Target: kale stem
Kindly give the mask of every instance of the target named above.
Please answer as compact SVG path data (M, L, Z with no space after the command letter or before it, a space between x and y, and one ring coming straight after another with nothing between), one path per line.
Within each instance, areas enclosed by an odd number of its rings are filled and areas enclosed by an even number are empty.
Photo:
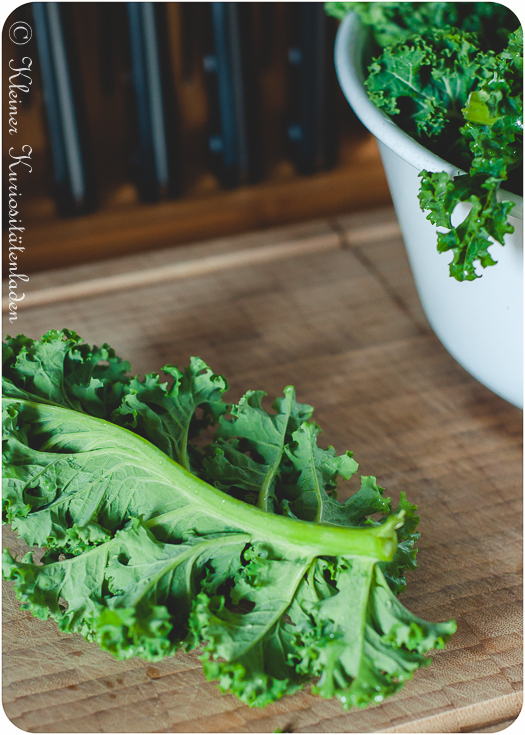
M141 467L160 482L171 485L178 494L189 501L188 510L198 510L222 522L227 530L248 533L254 541L267 541L276 546L284 547L293 546L295 554L304 558L341 555L367 557L382 561L390 561L394 556L397 546L397 535L395 529L402 523L402 515L391 516L380 526L351 528L299 520L267 512L228 495L192 474L147 440L127 429L98 418L55 406L44 406L33 402L15 399L5 399L6 404L10 402L26 405L40 414L70 424L78 418L78 425L70 437L74 447L83 433L88 433L92 442L99 449L107 449ZM180 508L151 518L148 523L149 528L160 525L180 516ZM60 448L62 452L68 453L67 441L62 441Z

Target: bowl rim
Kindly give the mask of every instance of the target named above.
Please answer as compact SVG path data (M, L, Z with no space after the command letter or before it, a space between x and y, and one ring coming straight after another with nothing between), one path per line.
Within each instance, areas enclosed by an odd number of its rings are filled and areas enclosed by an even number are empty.
M376 138L419 171L424 169L431 172L445 172L452 176L456 176L465 172L431 152L400 128L381 110L370 101L365 86L365 72L363 62L368 36L360 19L354 11L345 16L340 24L336 37L334 54L336 71L340 85L347 100L360 120ZM523 197L501 189L498 199L513 202L514 206L510 216L523 219Z

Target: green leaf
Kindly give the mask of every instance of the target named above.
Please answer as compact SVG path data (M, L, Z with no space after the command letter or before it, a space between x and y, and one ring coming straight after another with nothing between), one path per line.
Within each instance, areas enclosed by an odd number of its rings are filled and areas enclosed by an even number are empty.
M451 276L459 281L473 280L479 277L476 267L477 263L484 268L496 264L488 250L495 239L503 245L505 235L514 231L513 226L506 220L514 205L510 201L498 202L497 195L500 182L494 179L486 179L482 176L459 176L453 179L447 173L437 173L429 174L423 170L420 198L422 208L429 211L427 219L439 226L449 228L447 232L438 232L438 252L452 251L453 258L449 266ZM471 205L467 215L461 223L454 228L450 219L459 202L465 202Z
M334 587L315 583L326 578L326 569L321 561L317 561L318 568L298 594L296 604L289 612L290 617L296 624L297 663L298 669L308 675L321 677L313 690L325 698L337 697L345 709L381 701L401 688L404 682L411 678L416 669L431 662L423 654L433 648L443 647L445 641L455 630L455 623L430 624L400 610L402 606L389 588L379 568L364 559L339 559L329 570Z
M7 396L52 403L77 410L82 410L99 417L106 417L119 404L128 380L129 364L116 356L114 350L105 343L101 348L85 345L75 332L68 330L51 330L39 340L32 340L21 334L14 338L7 337L3 347L3 394Z
M175 651L185 637L186 626L202 567L216 551L223 554L226 547L232 553L240 553L248 537L241 534L220 537L194 538L185 543L173 544L160 543L138 519L133 519L109 541L80 555L39 565L14 561L7 550L4 555L4 575L14 580L17 595L27 609L39 617L55 619L63 631L80 633L90 640L94 640L121 659L138 655L155 660Z
M222 396L229 389L223 376L215 375L200 358L192 358L189 367L182 371L173 366L165 366L163 372L174 379L170 388L167 383L161 383L157 374L149 374L141 381L136 378L131 381L126 395L121 404L113 413L112 418L115 422L133 430L151 441L169 456L189 470L193 469L188 450L188 441L199 435L202 430L217 422L220 416L226 412L227 404L223 403ZM198 418L195 411L199 408L203 417Z
M402 492L399 505L396 510L396 514L403 514L403 524L397 528L397 538L398 542L396 551L392 561L380 565L385 578L393 592L398 595L406 590L406 581L405 576L406 571L415 569L417 565L416 558L417 551L415 545L420 536L417 527L419 523L419 517L416 513L418 506L409 503L404 492Z
M289 386L284 390L284 398L277 398L273 405L274 415L269 414L261 405L265 393L261 391L249 391L231 411L231 422L221 417L216 435L218 440L222 442L235 439L235 443L230 443L229 449L225 451L223 443L217 445L223 453L221 457L221 467L228 460L235 459L236 466L244 466L248 470L247 464L239 455L249 452L253 460L261 465L264 474L257 497L257 506L264 510L272 510L275 496L275 485L279 477L279 470L285 451L285 446L294 431L305 421L311 417L313 410L311 406L300 404L295 400L295 392L293 387ZM217 477L218 466L216 461L207 463L206 468L213 480ZM250 464L249 479L249 490L253 485L254 467Z
M293 653L293 639L282 617L292 602L298 586L311 564L311 560L297 559L290 561L272 557L272 549L256 543L247 556L249 562L236 577L235 584L230 594L231 602L239 609L240 605L248 603L252 609L237 611L228 608L226 597L202 593L194 612L194 626L199 628L201 640L206 641L206 652L204 656L204 669L208 676L219 679L221 691L236 693L247 704L261 706L299 688L306 678L298 676L288 659Z
M290 386L269 412L262 405L263 392L251 391L225 415L225 381L195 357L187 370L164 369L174 379L170 388L152 373L142 380L119 379L122 362L114 356L113 369L107 363L110 347L99 353L65 331L44 336L43 347L20 336L6 348L9 377L3 402L4 432L4 518L29 545L46 547L42 560L35 564L31 554L17 561L6 550L2 566L24 608L41 618L55 620L63 632L77 632L119 658L138 656L157 661L182 649L203 647L203 672L249 705L263 706L319 677L317 689L322 696L337 696L345 706L375 701L398 689L426 659L422 653L444 643L454 630L453 623L431 624L413 617L393 594L405 587L404 572L415 566L416 510L403 495L396 513L373 477L362 478L361 488L342 504L335 497L338 478L350 479L358 467L349 451L342 455L316 446L320 428L311 421L312 407L298 403ZM219 421L216 438L201 450L189 442L203 426ZM29 374L30 354L48 374L47 382ZM105 374L95 394L83 390L87 377ZM193 459L188 470L173 457Z
M285 491L289 509L295 517L318 522L342 525L358 525L366 515L379 511L387 511L389 505L382 497L376 485L377 494L372 502L372 497L367 497L366 510L362 512L363 497L370 487L367 483L368 478L363 478L363 489L341 505L336 499L336 492L338 476L349 479L354 475L358 467L350 451L338 457L333 447L323 450L317 446L317 439L322 430L314 423L304 424L292 435L293 443L286 452L296 473L295 481L293 485L289 481Z
M514 232L508 220L513 205L499 196L502 189L522 194L523 128L523 33L515 14L497 3L347 3L346 10L354 10L372 31L377 45L366 82L370 99L406 131L428 149L467 173L454 179L444 172L421 172L420 204L429 221L446 231L437 231L438 252L453 252L449 274L458 281L473 280L480 277L483 269L497 264L489 250L494 241L504 245L505 235ZM451 217L459 203L468 203L469 210L462 222L453 227Z

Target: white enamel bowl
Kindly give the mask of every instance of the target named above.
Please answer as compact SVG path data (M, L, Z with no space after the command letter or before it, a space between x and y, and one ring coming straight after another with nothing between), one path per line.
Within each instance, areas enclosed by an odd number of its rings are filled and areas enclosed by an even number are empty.
M367 46L367 35L356 15L348 14L342 22L337 35L335 50L336 69L343 92L358 117L377 139L389 186L422 306L433 329L444 346L463 367L488 388L517 406L523 405L523 198L505 192L502 197L515 203L510 221L515 228L514 233L506 237L504 247L496 243L489 250L498 264L481 270L482 278L461 283L450 277L448 267L452 254L438 254L436 247L436 229L421 210L417 196L420 184L418 175L421 170L445 171L456 176L458 169L431 153L404 132L369 101L364 84L365 73L363 59ZM466 213L460 204L453 215L463 219Z

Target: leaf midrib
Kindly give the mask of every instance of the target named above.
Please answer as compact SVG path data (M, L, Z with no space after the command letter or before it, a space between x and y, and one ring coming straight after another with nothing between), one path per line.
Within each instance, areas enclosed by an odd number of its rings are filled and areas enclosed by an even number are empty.
M105 427L104 431L108 436L116 439L114 450L120 454L123 447L137 447L137 454L143 457L143 466L163 477L195 506L202 508L207 514L222 522L228 527L249 533L253 538L267 541L299 558L327 555L364 556L378 560L388 561L393 557L397 544L395 527L400 520L393 517L391 523L378 528L338 527L298 520L266 512L226 494L190 473L147 440L129 430L95 417L73 412L83 426L100 428L101 424ZM41 413L72 421L72 411L61 407L42 405L29 401L6 399L14 404L26 406ZM105 448L111 448L108 440Z

